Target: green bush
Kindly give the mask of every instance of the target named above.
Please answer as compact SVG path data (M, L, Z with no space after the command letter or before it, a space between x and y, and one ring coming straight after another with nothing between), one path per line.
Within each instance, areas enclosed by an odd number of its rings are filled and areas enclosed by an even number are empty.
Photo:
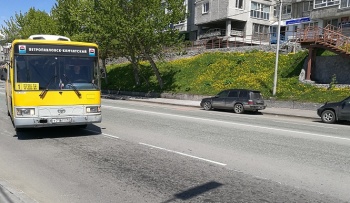
M140 78L141 84L136 87L132 66L128 63L111 65L107 68L109 84L102 83L104 89L109 89L129 91L136 91L147 92L151 91L160 92L181 93L201 95L214 95L223 89L232 88L246 88L260 90L265 98L272 97L273 82L275 66L275 53L254 50L254 51L242 53L238 52L225 53L219 52L206 53L189 58L181 59L168 62L161 62L157 63L162 78L164 82L164 89L160 89L156 78L149 63L143 62L140 67ZM293 54L279 55L277 91L276 98L282 100L291 100L309 102L317 102L336 101L342 99L348 95L349 88L340 89L335 87L329 89L323 88L319 88L306 84L300 83L298 79L301 70L305 60L308 55L308 51L303 51Z

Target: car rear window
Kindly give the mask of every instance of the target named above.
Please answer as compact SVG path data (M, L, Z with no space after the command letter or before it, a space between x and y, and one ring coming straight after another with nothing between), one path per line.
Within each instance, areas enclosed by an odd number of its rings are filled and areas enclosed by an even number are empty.
M249 93L251 94L250 95L251 99L262 99L261 93L258 91L253 91Z
M248 96L248 92L247 91L241 90L239 96L241 98L247 98Z

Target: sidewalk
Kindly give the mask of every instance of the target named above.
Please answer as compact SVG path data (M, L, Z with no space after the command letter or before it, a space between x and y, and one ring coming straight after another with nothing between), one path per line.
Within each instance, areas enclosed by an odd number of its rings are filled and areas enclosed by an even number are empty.
M23 192L19 191L16 190L10 187L6 181L1 181L0 179L0 203L37 203L37 201L33 200L27 196Z
M143 98L124 96L102 95L102 98L113 99L120 99L133 101L146 102L165 104L175 105L182 106L188 106L201 108L200 105L200 101L186 100L171 99L165 98ZM267 108L263 110L259 111L263 114L267 114L279 116L284 116L299 117L311 119L320 119L320 118L317 114L316 110L310 110L291 108L281 108L271 107L267 106Z

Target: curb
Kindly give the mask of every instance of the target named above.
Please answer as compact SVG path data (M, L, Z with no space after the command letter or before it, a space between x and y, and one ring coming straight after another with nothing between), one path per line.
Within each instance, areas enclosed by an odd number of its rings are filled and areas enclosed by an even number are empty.
M142 100L142 98L149 99L141 96L140 99L135 98L131 96L119 96L107 95L103 95L100 97L105 99L122 100L126 100L138 102L153 103L161 104L165 105L182 106L192 107L197 108L201 108L199 104L198 106L185 104L177 103L172 103L157 101ZM263 110L259 112L263 113L262 114L279 116L284 117L289 117L302 118L314 120L317 120L318 118L313 116L295 115L279 113L271 112L266 112Z
M10 187L5 181L0 181L0 202L7 203L38 203L38 202L30 198L24 193L20 191L15 190L15 189Z

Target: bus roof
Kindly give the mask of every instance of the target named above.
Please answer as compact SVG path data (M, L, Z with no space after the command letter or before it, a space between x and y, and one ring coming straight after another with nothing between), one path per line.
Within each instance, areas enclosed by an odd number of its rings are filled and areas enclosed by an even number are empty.
M71 41L70 38L64 36L56 35L48 35L42 34L38 34L36 35L32 35L27 39L36 40L50 40L65 41Z
M90 46L98 48L98 45L95 43L79 41L65 41L61 40L41 39L31 40L33 39L15 39L12 43L12 45L19 44L39 44L62 45L85 46Z

